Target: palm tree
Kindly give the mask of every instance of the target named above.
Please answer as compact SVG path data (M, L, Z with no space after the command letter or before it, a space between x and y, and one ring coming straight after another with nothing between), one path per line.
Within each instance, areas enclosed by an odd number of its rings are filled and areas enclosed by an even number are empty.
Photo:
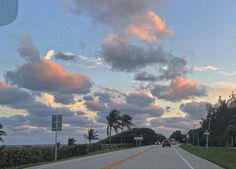
M0 122L0 141L3 142L3 140L1 136L2 136L6 135L6 132L2 130L3 126Z
M135 125L132 123L132 117L127 114L123 114L121 117L121 133L122 131L121 140L121 145L123 142L123 133L124 127L129 128L127 129L131 129L131 126Z
M74 145L76 141L74 138L70 138L69 136L68 141L68 146Z
M118 110L114 109L115 110L110 111L107 117L106 117L108 125L107 123L107 135L109 138L109 143L111 147L111 133L113 128L116 134L119 128L120 128L121 122L120 112Z
M89 144L91 144L91 140L98 140L99 139L97 133L98 132L93 129L88 129L87 132L87 136L85 137L89 140Z

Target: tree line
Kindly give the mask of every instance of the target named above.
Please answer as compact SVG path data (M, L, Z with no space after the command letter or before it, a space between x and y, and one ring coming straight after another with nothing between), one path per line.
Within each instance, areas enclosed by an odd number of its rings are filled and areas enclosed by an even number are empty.
M208 104L206 107L207 112L207 116L202 118L201 125L201 127L197 129L193 129L188 132L188 133L190 137L190 142L194 144L195 145L200 145L204 146L206 143L206 137L204 134L205 132L209 132L209 145L214 146L236 146L236 95L232 93L229 97L228 99L222 99L222 97L219 97L218 101L214 104Z

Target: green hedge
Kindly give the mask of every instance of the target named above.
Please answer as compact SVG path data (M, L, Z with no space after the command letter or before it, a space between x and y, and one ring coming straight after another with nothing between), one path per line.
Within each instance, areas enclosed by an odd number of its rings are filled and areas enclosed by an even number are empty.
M50 161L54 160L54 147L26 147L18 148L15 147L11 148L6 148L0 149L0 168L10 167L23 165L26 164L38 163L41 162ZM94 152L100 150L101 146L97 144L92 144L90 145L86 144L82 144L84 145L79 145L65 146L58 148L58 159L60 159L78 156L84 155L88 153L89 152Z

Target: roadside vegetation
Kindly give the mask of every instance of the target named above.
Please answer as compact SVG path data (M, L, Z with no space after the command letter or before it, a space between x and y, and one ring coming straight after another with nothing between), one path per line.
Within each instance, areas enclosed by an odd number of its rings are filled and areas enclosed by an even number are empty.
M220 96L217 103L207 105L207 116L202 118L201 125L201 127L197 129L193 129L189 131L190 140L189 141L195 145L197 145L199 139L199 145L201 146L205 146L206 144L206 138L204 134L205 131L210 130L209 133L210 133L209 138L209 145L212 146L232 146L236 147L236 94L231 94L228 99L222 99Z
M206 147L187 145L181 145L181 149L182 148L187 151L200 157L212 162L221 166L224 168L229 169L235 169L236 167L236 159L235 161L236 153L236 149L228 147L209 147L209 150L207 151Z
M4 141L2 137L3 136L7 135L6 134L5 130L4 132L3 130L3 126L0 122L0 142L3 142Z

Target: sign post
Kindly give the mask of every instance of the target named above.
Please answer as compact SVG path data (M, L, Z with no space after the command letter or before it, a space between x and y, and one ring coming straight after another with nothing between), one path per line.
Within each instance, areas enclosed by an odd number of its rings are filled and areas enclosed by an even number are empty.
M62 131L62 115L52 115L52 131L55 131L55 162L57 159L57 131Z
M134 137L134 139L136 142L136 147L141 146L141 141L142 143L143 137L141 136L137 137Z

